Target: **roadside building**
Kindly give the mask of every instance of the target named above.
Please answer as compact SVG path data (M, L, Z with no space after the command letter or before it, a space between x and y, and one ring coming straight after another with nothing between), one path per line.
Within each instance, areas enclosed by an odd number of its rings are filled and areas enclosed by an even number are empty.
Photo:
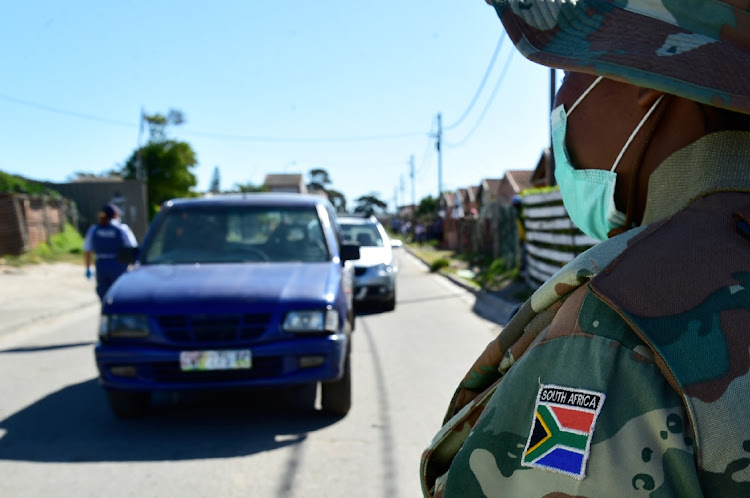
M267 174L264 181L263 185L269 192L307 193L308 191L302 174Z

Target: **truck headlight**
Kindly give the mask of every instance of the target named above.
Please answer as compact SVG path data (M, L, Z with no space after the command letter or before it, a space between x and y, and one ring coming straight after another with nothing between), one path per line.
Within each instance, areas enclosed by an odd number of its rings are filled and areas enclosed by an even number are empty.
M333 332L337 332L339 327L339 316L337 311L333 309L325 310L292 311L287 313L282 325L282 329L287 332L322 332L326 331Z
M100 319L99 336L103 339L128 338L146 338L149 334L148 320L145 315L127 314L114 314L112 315L102 315Z

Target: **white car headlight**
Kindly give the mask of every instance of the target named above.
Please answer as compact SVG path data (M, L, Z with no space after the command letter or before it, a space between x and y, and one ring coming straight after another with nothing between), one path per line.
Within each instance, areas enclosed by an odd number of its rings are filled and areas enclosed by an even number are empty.
M332 308L325 310L293 311L287 313L281 328L287 332L322 332L324 331L337 332L339 327L339 319L338 312Z
M390 275L393 271L393 268L389 265L384 264L380 264L375 267L378 276L383 277Z
M115 314L111 315L102 315L100 321L99 334L101 338L146 338L149 334L148 320L145 315L127 314Z

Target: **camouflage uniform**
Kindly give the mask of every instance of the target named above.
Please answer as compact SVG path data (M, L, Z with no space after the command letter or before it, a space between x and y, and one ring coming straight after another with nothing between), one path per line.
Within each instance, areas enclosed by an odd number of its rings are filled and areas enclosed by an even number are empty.
M735 414L750 410L750 398L745 394L750 383L750 335L750 210L750 133L722 132L707 136L669 158L653 175L644 225L592 247L544 285L530 299L473 366L457 390L443 428L423 455L423 485L426 496L545 496L556 492L577 496L750 496L750 423ZM591 424L564 424L565 409L550 420L550 406L566 408L564 404L537 399L550 385L562 392L600 394L600 406L567 405ZM540 436L583 457L580 473L556 464L545 465L534 458L534 431L544 422ZM698 281L685 268L712 268Z
M750 172L750 132L726 131L709 134L670 156L651 175L643 224L597 245L574 260L539 288L481 355L456 390L441 429L423 454L421 469L423 494L438 497L501 496L750 496L750 395ZM559 67L598 74L750 114L750 83L721 76L710 91L700 60L713 54L712 42L678 28L679 21L694 26L701 17L723 26L714 39L750 34L750 17L736 7L743 2L563 0L499 2L495 6L517 47L532 60ZM670 64L645 55L618 68L629 55L596 39L599 31L618 29L611 16L631 17L639 7L657 18L679 19L667 39L679 45L672 53L696 59L691 82L682 85L676 75L649 73L657 64ZM562 31L587 19L585 36L574 42ZM748 73L750 56L738 49L738 55ZM529 7L543 3L549 9L544 16ZM557 48L565 43L579 44L577 52ZM654 26L642 20L628 27ZM670 53L652 37L650 43Z

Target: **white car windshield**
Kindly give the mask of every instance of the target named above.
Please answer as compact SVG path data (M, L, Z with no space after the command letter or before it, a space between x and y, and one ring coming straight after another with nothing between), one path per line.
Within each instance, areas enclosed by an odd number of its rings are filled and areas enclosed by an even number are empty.
M384 247L384 241L378 229L377 225L373 224L341 224L342 230L345 240L358 243L362 247Z

